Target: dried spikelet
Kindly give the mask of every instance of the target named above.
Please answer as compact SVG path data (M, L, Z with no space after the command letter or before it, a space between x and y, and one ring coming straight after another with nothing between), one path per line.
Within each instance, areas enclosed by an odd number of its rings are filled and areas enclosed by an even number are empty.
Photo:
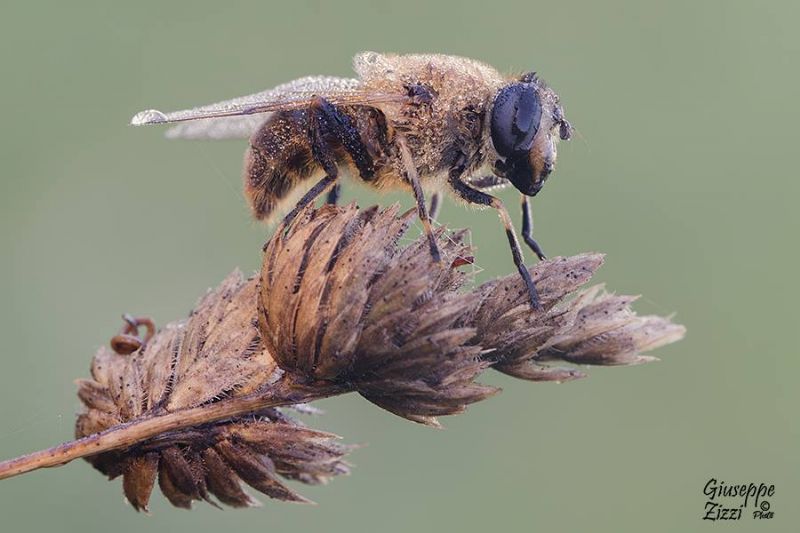
M684 327L658 316L637 316L630 306L636 297L610 295L599 285L582 291L574 299L564 299L589 280L602 263L601 254L583 254L568 258L557 258L537 265L531 271L541 295L543 312L530 313L522 284L512 276L490 282L480 287L481 303L465 322L478 330L476 342L493 350L488 356L496 370L520 378L535 381L567 381L584 377L584 373L572 367L560 367L541 364L555 361L591 365L631 365L654 361L655 357L640 354L681 339L685 333Z
M570 304L559 329L540 349L535 358L542 360L561 360L573 363L597 365L634 365L656 360L655 357L640 354L682 339L685 334L685 328L659 316L638 316L628 307L638 297L613 295L606 292L602 286L595 286L579 295L577 299Z
M116 425L244 395L279 378L281 372L261 342L255 322L257 280L244 281L238 272L234 272L216 289L203 298L187 321L169 324L138 352L124 356L102 347L94 358L91 369L93 380L79 380L79 396L88 409L77 419L76 436L80 437L102 431ZM111 478L122 475L125 496L137 510L146 510L155 480L174 506L189 508L194 500L212 501L211 494L227 505L241 507L257 503L241 487L240 480L273 498L300 502L307 501L281 483L278 476L310 483L321 483L335 475L347 472L347 465L341 459L348 449L331 441L337 437L307 428L275 409L266 409L259 412L196 428L166 434L128 449L91 456L88 461Z
M436 424L434 416L460 413L467 405L494 394L496 389L473 383L476 376L489 366L480 357L483 348L468 341L476 335L474 328L457 324L465 309L478 302L477 295L460 295L457 291L466 275L456 268L443 268L433 263L422 239L402 249L396 245L414 215L413 211L397 216L396 206L381 212L374 208L363 211L351 206L344 208L325 207L316 211L307 210L283 238L273 238L266 248L261 278L260 321L265 343L283 369L305 380L326 380L345 384L372 402L399 415L425 424ZM441 253L449 264L468 255L468 247L463 244L461 233L440 241Z

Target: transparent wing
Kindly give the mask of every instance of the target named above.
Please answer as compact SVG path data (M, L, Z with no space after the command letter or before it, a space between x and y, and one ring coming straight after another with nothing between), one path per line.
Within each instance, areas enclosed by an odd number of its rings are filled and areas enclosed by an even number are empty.
M335 104L346 105L373 105L381 103L402 102L409 98L403 94L382 94L362 89L360 82L355 79L320 76L311 76L298 79L262 92L196 108L166 113L156 110L146 110L136 114L131 121L132 125L140 125L192 121L200 119L213 119L204 121L205 126L199 126L176 131L170 136L177 137L208 138L228 138L242 135L246 129L251 132L267 117L260 115L259 120L215 122L224 118L236 117L241 118L281 110L301 109L307 106L313 96L321 96ZM206 130L215 130L217 133L202 134Z
M262 92L216 103L189 110L163 114L168 119L163 122L168 122L184 120L189 122L184 122L167 130L166 137L171 138L223 140L230 139L248 138L269 118L269 112L252 112L255 114L236 114L229 116L220 116L216 118L195 118L197 113L242 109L246 106L252 106L267 103L277 104L297 101L306 102L310 94L336 94L349 93L358 89L359 81L355 79L321 76L309 76L292 81ZM145 114L157 114L161 112L150 110L137 114L132 121L134 125L157 123L146 119ZM177 115L181 117L169 119Z
M267 120L271 113L263 113L259 114L202 119L181 123L168 129L165 134L167 138L178 139L222 140L229 139L248 139Z

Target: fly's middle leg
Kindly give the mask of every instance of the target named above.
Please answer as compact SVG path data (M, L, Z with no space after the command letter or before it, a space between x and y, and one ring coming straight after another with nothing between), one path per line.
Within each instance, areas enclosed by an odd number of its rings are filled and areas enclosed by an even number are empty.
M441 255L432 226L422 188L419 181L419 176L410 151L403 137L398 137L396 143L400 150L401 160L403 167L405 176L411 187L416 201L418 214L428 241L431 256L435 263L442 264Z

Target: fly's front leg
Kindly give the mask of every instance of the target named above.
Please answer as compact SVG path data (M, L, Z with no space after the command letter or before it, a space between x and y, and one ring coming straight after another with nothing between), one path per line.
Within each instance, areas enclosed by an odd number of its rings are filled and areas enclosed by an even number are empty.
M405 176L411 186L417 205L418 215L429 243L430 253L435 263L441 263L441 255L432 227L427 209L423 191L419 182L419 177L410 151L408 148L404 138L398 136L396 143L400 150L402 164L404 168Z
M428 213L430 220L437 220L438 216L441 206L441 195L439 192L435 192L431 197L430 206Z
M529 247L530 247L540 260L545 260L546 258L540 246L533 237L533 222L530 205L529 197L523 194L522 197L522 233L523 239Z
M328 197L328 203L336 203L339 194L338 167L335 157L335 142L344 147L353 160L363 179L368 180L374 176L374 164L351 118L340 109L323 98L318 96L313 98L308 110L309 120L309 136L313 158L322 168L326 175L306 193L292 210L284 219L284 228L288 226L298 213L327 190L332 187Z
M341 189L341 185L337 182L330 190L326 198L326 204L337 205L340 197Z
M508 241L511 249L513 261L519 273L525 284L528 294L531 307L536 310L540 310L541 306L537 290L523 259L522 252L509 214L501 200L493 196L470 187L460 179L462 171L459 167L451 170L449 182L456 193L469 203L491 207L497 210L505 229Z

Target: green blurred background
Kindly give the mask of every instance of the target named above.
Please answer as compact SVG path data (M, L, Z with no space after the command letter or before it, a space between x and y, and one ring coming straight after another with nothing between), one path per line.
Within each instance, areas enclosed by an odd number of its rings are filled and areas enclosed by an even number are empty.
M68 439L78 406L72 379L87 375L90 356L119 328L121 312L150 314L160 323L185 316L199 295L237 266L254 271L268 229L251 222L241 194L240 171L245 142L206 143L166 141L159 130L127 127L131 114L145 107L178 108L246 94L310 73L349 75L351 55L360 50L445 52L481 59L503 70L535 69L557 89L579 134L562 148L557 171L535 203L538 236L551 256L598 249L609 256L598 278L615 291L645 295L636 306L641 313L672 314L689 329L685 341L661 350L662 362L635 368L595 369L587 380L561 386L531 384L492 374L485 379L505 391L434 431L399 420L352 395L320 403L329 413L313 424L369 446L354 452L355 473L326 487L301 489L320 504L312 507L267 502L261 509L221 512L202 504L190 513L170 508L158 494L147 518L124 504L119 481L108 482L83 462L0 482L0 531L275 531L380 532L477 531L798 531L800 490L797 303L797 121L799 4L791 1L551 2L470 1L446 3L408 1L387 3L259 2L4 2L0 21L1 119L0 131L0 455L4 458ZM775 483L774 520L720 524L704 523L702 487L709 478ZM472 228L483 279L513 271L496 215L447 204L439 220ZM388 202L350 187L344 198ZM502 195L516 205L512 190Z

